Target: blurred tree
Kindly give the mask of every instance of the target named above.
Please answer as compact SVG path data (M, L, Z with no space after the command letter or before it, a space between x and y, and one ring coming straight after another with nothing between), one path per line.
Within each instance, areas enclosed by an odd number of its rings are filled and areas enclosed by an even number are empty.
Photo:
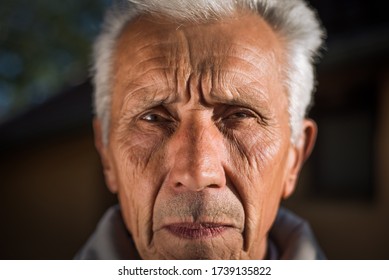
M12 116L21 112L26 108L42 102L52 95L59 92L62 88L78 84L87 77L90 60L90 50L91 42L98 31L105 7L110 4L111 0L71 0L61 1L39 0L32 1L24 0L1 0L0 5L0 123Z

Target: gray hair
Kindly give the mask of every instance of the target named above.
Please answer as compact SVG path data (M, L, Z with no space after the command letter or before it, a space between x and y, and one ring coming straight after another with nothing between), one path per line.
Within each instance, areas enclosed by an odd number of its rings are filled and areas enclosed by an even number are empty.
M112 68L113 58L117 39L126 23L141 14L150 13L164 15L176 20L193 21L218 19L234 14L239 9L251 10L257 13L279 34L285 39L287 52L286 83L288 94L289 105L288 109L292 143L296 143L302 131L302 123L312 101L312 95L315 85L315 81L313 63L318 54L323 41L324 33L314 11L307 6L303 0L178 0L129 0L116 3L106 14L102 31L95 42L94 49L93 81L95 86L94 99L94 108L96 116L102 121L103 144L108 144L111 107Z

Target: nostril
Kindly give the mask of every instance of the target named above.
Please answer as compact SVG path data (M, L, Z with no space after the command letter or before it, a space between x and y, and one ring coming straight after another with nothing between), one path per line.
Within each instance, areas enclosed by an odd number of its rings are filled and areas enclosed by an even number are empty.
M210 188L219 188L220 186L216 184L211 184L206 187Z
M187 189L187 188L195 191L199 191L204 189L207 188L220 188L220 185L216 184L212 184L204 185L196 184L192 183L192 184L188 182L187 184L184 184L180 182L178 182L174 184L174 187L177 189Z

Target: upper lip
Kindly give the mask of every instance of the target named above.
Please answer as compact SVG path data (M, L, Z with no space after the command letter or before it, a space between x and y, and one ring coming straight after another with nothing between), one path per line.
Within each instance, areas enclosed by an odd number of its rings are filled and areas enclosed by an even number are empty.
M157 231L161 229L174 226L175 227L180 227L184 228L193 229L212 228L223 227L240 228L232 221L210 221L206 219L202 219L194 221L193 220L173 219L166 219L170 221L166 221L160 224L155 227L154 231Z
M174 223L165 225L165 227L173 226L177 227L181 227L191 229L214 228L221 227L232 227L232 225L228 224L219 223L203 222L196 222L190 223L186 222L182 222L180 223Z

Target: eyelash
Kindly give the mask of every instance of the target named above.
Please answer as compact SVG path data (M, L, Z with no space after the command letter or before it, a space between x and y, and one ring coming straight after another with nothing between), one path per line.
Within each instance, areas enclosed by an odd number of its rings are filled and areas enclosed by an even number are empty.
M231 113L230 113L224 118L222 119L239 119L254 118L256 117L255 114L248 110L238 110Z

